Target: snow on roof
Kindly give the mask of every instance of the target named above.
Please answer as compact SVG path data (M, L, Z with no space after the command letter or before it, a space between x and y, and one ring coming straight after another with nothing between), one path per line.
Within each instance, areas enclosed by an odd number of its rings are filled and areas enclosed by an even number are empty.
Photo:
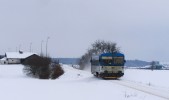
M7 52L5 53L7 58L21 58L19 59L23 58L26 58L30 56L35 54L36 53L28 52Z
M0 58L1 61L5 61L6 59L6 57L5 57L1 59Z

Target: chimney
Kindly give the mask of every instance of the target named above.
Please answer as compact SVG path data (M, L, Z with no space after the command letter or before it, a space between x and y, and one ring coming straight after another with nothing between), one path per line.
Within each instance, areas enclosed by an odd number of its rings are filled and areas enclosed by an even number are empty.
M24 52L19 50L19 54L24 54L22 53Z

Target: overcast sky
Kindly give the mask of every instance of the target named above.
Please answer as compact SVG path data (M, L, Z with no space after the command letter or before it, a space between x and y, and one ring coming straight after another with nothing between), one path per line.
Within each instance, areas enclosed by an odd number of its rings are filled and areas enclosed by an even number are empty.
M93 42L99 39L109 41L116 42L118 47L120 47L122 52L126 55L126 59L135 59L151 61L154 60L165 61L169 61L169 0L0 0L0 54L3 54L8 51L15 51L19 49L19 47L24 51L29 51L31 46L33 52L40 53L41 49L41 41L43 40L42 44L43 52L45 52L47 37L51 37L48 41L48 52L51 57L79 57L84 54Z

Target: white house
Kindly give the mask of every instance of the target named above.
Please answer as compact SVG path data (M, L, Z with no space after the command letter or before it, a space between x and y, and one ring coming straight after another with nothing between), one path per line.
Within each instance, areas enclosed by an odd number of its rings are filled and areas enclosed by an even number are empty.
M5 57L1 59L0 60L0 64L6 64L7 62Z
M20 64L22 60L23 60L28 57L33 55L36 53L26 52L18 51L20 52L7 52L5 53L5 57L0 60L1 64Z

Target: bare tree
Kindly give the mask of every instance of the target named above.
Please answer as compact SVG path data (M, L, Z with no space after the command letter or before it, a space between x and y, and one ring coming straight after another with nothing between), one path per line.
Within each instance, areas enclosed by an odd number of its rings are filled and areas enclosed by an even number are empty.
M109 41L99 40L96 41L92 44L91 45L90 49L88 49L86 53L82 56L79 62L80 68L80 69L84 69L86 65L88 65L90 62L90 58L91 60L92 55L97 55L103 53L107 53L120 52L119 48L118 48L116 43L113 43Z
M151 70L153 71L155 68L156 62L154 61L152 61L150 65Z

